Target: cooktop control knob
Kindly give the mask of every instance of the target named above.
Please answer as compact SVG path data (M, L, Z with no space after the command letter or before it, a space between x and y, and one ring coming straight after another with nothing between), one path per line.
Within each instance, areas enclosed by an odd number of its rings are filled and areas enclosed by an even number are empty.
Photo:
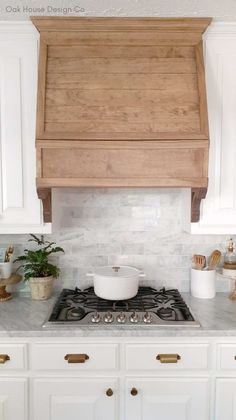
M91 318L91 322L94 323L99 323L101 319L100 314L98 312L94 312L96 313L92 314Z
M104 322L109 323L113 322L113 316L111 312L107 312L104 317Z
M138 314L134 312L133 312L130 317L130 321L133 323L137 323L139 320Z
M150 312L146 312L144 315L143 319L144 323L147 323L148 324L152 322L152 316Z
M125 323L126 319L126 317L124 313L122 311L117 317L117 322L120 323Z

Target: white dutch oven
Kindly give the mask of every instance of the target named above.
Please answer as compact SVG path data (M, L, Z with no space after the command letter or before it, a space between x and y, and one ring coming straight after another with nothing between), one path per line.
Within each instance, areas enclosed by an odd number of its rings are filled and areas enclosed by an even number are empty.
M145 277L145 274L141 272L137 269L129 266L104 266L96 269L94 273L89 273L88 275L93 277L94 285L94 290L96 295L101 298L111 300L124 300L129 299L135 296L138 292L139 280L140 277Z

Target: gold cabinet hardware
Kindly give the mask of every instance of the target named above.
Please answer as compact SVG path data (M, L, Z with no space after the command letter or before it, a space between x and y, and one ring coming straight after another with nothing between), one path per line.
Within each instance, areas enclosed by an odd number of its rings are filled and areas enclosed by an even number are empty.
M134 387L133 387L130 392L130 393L132 396L136 396L138 394L138 390Z
M9 355L5 354L0 354L0 364L3 364L10 360L10 359Z
M110 388L109 387L106 391L106 395L109 397L111 397L113 394L113 390Z
M156 356L156 360L159 360L161 364L162 363L177 363L181 358L181 356L177 354L159 354Z
M89 359L89 356L86 354L68 354L63 358L69 362L67 363L85 363L85 361Z

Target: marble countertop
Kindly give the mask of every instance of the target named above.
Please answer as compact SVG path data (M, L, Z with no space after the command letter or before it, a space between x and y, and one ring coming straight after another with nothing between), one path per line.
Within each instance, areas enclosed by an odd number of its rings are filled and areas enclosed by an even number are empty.
M192 297L186 293L181 293L186 302L190 307L195 317L200 323L202 327L180 327L167 327L133 326L132 328L123 326L105 326L87 327L75 326L68 328L68 326L60 326L47 329L42 327L50 312L56 300L56 296L46 301L32 301L29 296L24 296L14 295L12 300L0 303L0 337L60 337L64 336L73 337L110 337L115 336L120 337L125 336L143 337L149 336L156 337L183 337L187 336L200 337L213 337L236 336L236 302L229 300L227 294L223 293L218 293L216 297L210 300L198 299Z

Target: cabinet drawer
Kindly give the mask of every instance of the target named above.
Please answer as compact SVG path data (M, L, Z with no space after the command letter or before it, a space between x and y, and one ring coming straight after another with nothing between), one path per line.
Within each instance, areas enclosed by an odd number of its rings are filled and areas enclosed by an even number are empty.
M132 370L160 370L173 369L177 370L186 369L207 369L208 365L208 354L209 344L198 344L194 345L186 344L150 344L130 345L132 344L126 346L126 368Z
M221 369L225 369L236 370L236 344L221 344L223 345L219 345L218 349L219 361L219 366Z
M80 370L85 371L93 369L114 369L118 368L118 344L111 345L89 344L84 343L78 344L69 344L34 344L32 350L32 361L33 369L40 370L48 369L51 370L57 369L62 370Z
M0 344L0 372L7 370L18 369L26 369L26 345L24 344Z

